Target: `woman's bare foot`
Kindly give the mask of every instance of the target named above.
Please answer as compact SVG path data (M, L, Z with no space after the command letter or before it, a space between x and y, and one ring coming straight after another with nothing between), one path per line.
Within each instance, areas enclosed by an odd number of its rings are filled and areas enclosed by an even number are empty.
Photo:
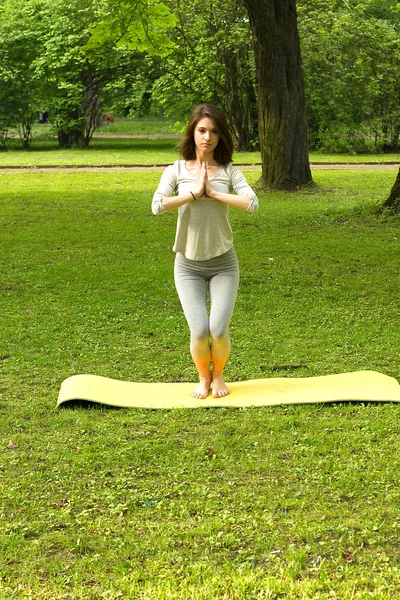
M200 399L204 399L208 396L210 388L211 381L210 379L206 379L200 378L200 381L197 387L191 392L191 396L194 398Z
M226 396L230 393L225 383L224 379L222 375L219 376L213 376L212 381L212 393L213 397L217 398L221 398Z

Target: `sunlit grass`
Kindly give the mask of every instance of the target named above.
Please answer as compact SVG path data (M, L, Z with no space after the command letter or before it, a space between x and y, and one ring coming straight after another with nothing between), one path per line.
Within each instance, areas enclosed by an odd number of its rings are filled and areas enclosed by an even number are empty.
M0 306L0 451L0 598L46 600L149 599L246 600L253 598L350 599L392 599L398 597L400 576L400 510L398 441L400 428L400 404L367 404L310 405L242 410L187 410L163 411L54 408L62 379L83 372L136 381L188 381L196 378L188 353L188 332L173 285L173 243L176 215L152 216L150 201L160 173L28 173L0 173ZM315 172L318 194L260 194L261 210L255 215L232 211L236 247L241 265L241 285L232 325L232 355L227 370L228 380L283 376L309 376L371 368L400 379L400 348L398 328L399 218L373 214L372 209L385 198L393 180L393 173L382 171ZM259 175L248 173L250 183Z
M57 166L64 167L68 166L87 165L99 166L104 165L141 165L170 164L178 158L177 145L180 137L171 138L159 136L160 131L148 134L148 138L112 137L111 130L107 129L110 133L110 137L96 137L92 139L89 148L80 151L75 148L65 149L59 149L56 139L43 136L38 136L33 139L31 147L27 150L23 150L18 140L10 140L7 150L0 151L0 167L18 166L23 167ZM400 162L400 153L384 154L361 154L357 155L339 154L326 154L310 152L310 162L334 163L338 162L351 163L371 162L375 163ZM234 163L239 164L261 164L261 156L259 151L244 153L238 152L234 153Z

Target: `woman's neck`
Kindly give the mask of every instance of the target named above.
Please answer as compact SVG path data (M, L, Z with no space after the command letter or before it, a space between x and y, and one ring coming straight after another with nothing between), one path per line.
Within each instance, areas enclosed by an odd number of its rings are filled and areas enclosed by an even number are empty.
M218 164L214 157L214 153L212 151L211 153L203 152L196 150L196 159L193 161L195 162L197 166L201 167L202 163L205 162L210 166L217 166Z

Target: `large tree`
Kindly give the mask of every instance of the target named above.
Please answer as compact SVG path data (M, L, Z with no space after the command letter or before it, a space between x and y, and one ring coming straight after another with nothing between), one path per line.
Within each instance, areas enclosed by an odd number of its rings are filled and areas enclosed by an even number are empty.
M243 0L248 10L254 45L258 86L259 128L259 138L262 161L262 171L261 183L264 188L292 190L311 183L312 179L308 156L308 138L302 69L296 10L296 0Z
M389 196L382 205L381 209L388 209L389 211L397 214L400 213L400 168L396 179L392 188Z

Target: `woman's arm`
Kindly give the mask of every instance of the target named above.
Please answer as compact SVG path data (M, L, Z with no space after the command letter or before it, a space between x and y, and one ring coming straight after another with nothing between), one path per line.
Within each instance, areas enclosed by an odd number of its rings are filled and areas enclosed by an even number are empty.
M235 194L220 192L213 188L208 178L205 181L205 191L208 196L214 199L245 211L256 212L258 209L258 200L256 195L252 189L248 184L242 173L236 169L231 169L231 183L234 190Z
M183 205L193 201L197 197L194 195L193 197L191 193L185 193L175 196L164 196L161 201L162 204L166 211L171 211Z
M200 180L196 185L195 182L192 190L178 195L173 195L173 193L176 189L177 185L175 166L171 164L162 174L160 183L153 197L152 206L152 210L153 214L157 215L174 210L185 204L193 201L203 195L204 191L204 176L200 178Z
M241 195L225 193L219 192L211 187L209 183L206 187L206 193L209 197L219 201L230 205L244 211L249 209L252 203L252 201L248 195Z

